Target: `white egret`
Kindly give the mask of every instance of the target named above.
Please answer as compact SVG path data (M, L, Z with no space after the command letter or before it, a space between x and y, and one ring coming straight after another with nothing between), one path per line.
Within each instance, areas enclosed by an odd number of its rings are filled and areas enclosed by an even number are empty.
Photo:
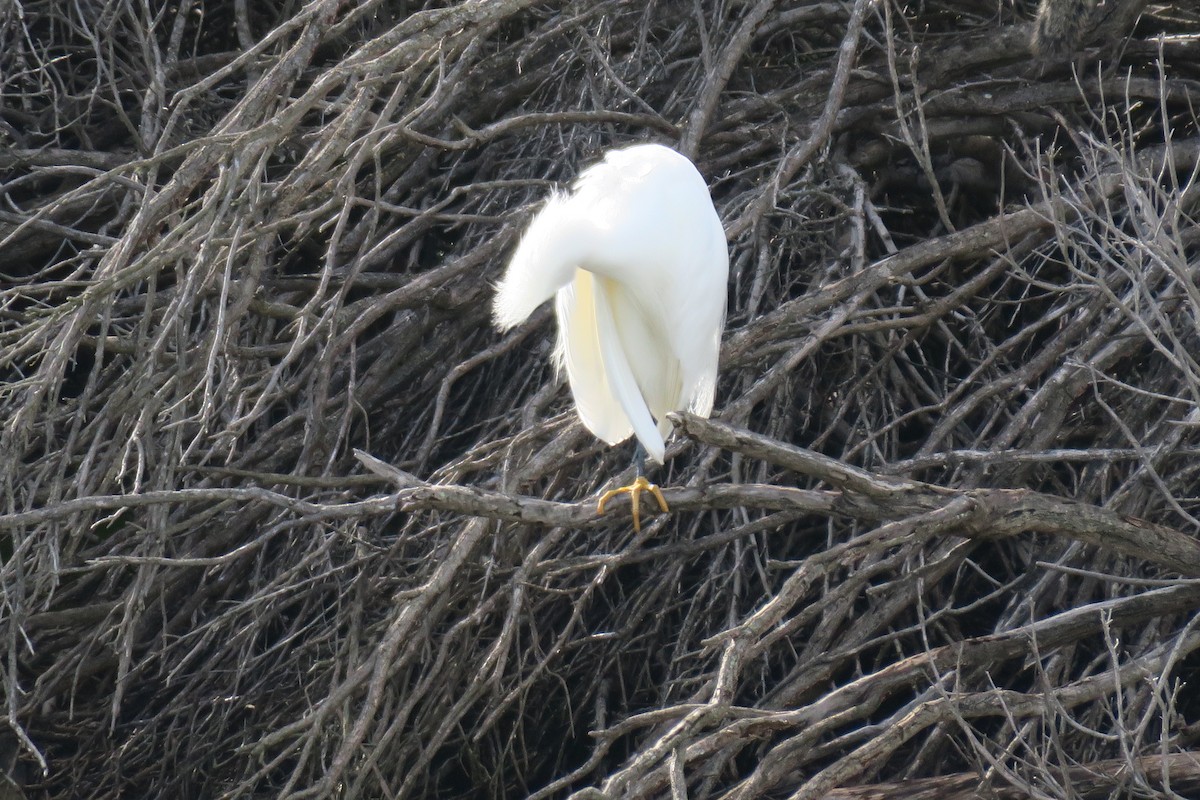
M555 192L530 222L497 288L493 318L502 331L523 322L537 307L555 295L558 335L555 362L567 374L576 408L585 427L611 446L635 435L639 444L636 481L632 484L603 494L597 512L603 513L605 502L616 494L630 493L635 530L640 530L638 499L640 491L651 491L663 512L669 509L659 489L643 477L643 452L661 465L670 428L666 413L685 409L707 418L713 405L718 355L726 305L728 258L725 235L704 180L689 159L664 145L646 144L609 151L603 160L582 172L569 193Z

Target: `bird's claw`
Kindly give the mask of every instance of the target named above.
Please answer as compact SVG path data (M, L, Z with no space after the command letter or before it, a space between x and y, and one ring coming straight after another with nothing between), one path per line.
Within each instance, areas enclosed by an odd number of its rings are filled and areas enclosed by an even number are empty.
M597 514L603 514L606 502L613 497L622 494L630 494L631 510L635 532L640 533L640 515L639 508L641 491L648 491L654 496L662 512L669 512L669 507L661 491L657 485L651 483L643 476L639 475L632 484L604 492L599 499L598 503Z

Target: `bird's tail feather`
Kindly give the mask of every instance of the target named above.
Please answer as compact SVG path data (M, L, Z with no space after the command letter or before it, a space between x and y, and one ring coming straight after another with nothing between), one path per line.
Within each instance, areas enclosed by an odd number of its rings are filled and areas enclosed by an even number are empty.
M632 425L635 435L650 457L657 463L663 463L665 456L665 440L655 423L639 388L617 332L612 309L604 291L595 293L597 327L605 371L612 391Z

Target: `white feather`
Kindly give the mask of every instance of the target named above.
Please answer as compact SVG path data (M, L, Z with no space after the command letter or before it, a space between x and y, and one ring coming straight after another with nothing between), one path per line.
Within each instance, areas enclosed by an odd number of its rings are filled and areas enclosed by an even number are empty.
M557 294L556 313L559 325L558 345L555 354L557 366L568 373L572 395L581 420L594 435L609 444L615 444L625 440L634 431L629 418L618 404L611 401L613 394L607 375L601 350L595 298L595 275L579 269L574 279Z
M493 310L498 327L509 328L525 319L543 302L557 294L556 309L559 327L556 358L568 377L577 409L585 426L606 443L616 444L634 433L654 461L663 461L669 411L686 409L706 417L712 410L720 340L724 322L728 261L723 230L702 177L687 158L661 145L640 145L612 152L581 174L569 194L554 194L529 224L498 288Z
M578 219L578 211L570 195L556 192L549 197L546 203L531 221L510 261L504 277L497 286L493 307L494 322L502 331L511 328L529 317L537 307L548 300L569 282L585 251Z
M650 457L659 463L663 462L665 450L664 438L656 426L644 395L644 385L635 374L630 362L642 348L630 349L626 341L631 329L618 327L613 307L613 300L619 289L606 285L608 281L602 278L596 282L599 290L594 296L599 348L611 395ZM572 373L568 362L568 375Z

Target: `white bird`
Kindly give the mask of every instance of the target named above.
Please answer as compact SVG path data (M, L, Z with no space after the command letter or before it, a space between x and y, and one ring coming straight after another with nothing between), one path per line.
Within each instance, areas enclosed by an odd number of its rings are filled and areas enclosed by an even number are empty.
M663 145L645 144L609 151L601 161L582 172L569 193L555 192L530 222L497 288L493 311L496 325L504 331L524 321L537 307L555 295L558 335L555 362L566 371L580 420L596 436L612 446L634 435L648 457L661 465L670 428L667 412L686 409L705 418L711 413L727 296L728 258L725 234L704 180L688 158ZM643 477L640 451L635 483L603 494L597 512L613 494L630 493L635 529L639 529L638 492L651 490L663 511L668 510L660 491Z

